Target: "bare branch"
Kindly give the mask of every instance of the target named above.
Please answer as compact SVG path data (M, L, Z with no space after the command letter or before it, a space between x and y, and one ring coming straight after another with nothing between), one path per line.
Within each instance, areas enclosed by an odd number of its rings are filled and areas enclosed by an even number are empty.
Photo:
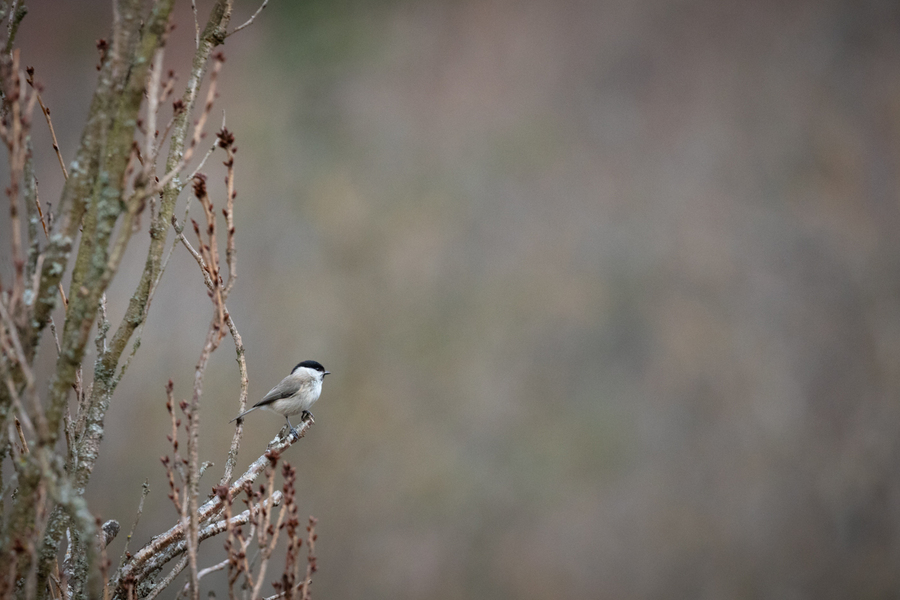
M200 50L200 29L197 10L196 5L196 0L191 0L191 4L194 22L195 30L195 44L197 49Z
M0 127L0 137L8 150L9 175L10 183L6 190L9 201L11 247L14 277L11 295L8 301L8 307L12 315L18 315L25 289L24 276L25 263L20 218L20 183L23 177L28 155L28 145L26 140L29 134L31 114L34 104L34 97L26 98L22 83L24 76L19 69L19 50L15 50L10 57L5 53L0 60L0 88L2 92L4 119L4 126ZM27 353L27 341L24 345Z
M144 600L153 600L169 586L174 580L184 569L188 561L188 556L184 555L179 561L173 569L161 580L155 586L151 592L146 596Z
M261 559L256 578L251 595L254 598L260 597L261 588L264 583L269 560L277 542L285 514L292 500L289 495L288 505L279 511L276 523L271 524L271 513L267 511L262 512L262 520L257 528L258 542L260 549ZM267 491L273 495L275 468L275 463L268 470Z
M47 221L44 216L37 193L36 192L33 199L45 237L48 241L50 238ZM63 306L67 306L68 302L64 289L61 283L57 284L60 296L63 302ZM41 280L38 276L41 271L41 268L36 268L36 276L37 286L34 292L34 297L37 297L40 290L40 284ZM54 330L53 334L56 341L57 348L59 352L59 343ZM45 255L41 255L42 261Z
M245 356L245 352L242 340L230 313L226 312L225 316L227 325L234 341L237 361L239 366L241 381L238 414L245 410L247 402L249 381ZM224 473L219 485L227 485L231 478L240 446L243 428L242 422L236 426L226 462Z
M20 4L19 0L14 0L10 10L10 14L7 35L7 40L4 52L8 55L12 50L12 46L14 42L19 25L27 13L27 8L23 0Z
M266 6L269 0L264 0L260 6L254 14L244 23L236 28L227 35L230 36L247 27L253 23L253 22Z
M204 136L203 128L212 108L214 99L216 95L216 80L224 59L220 52L216 57L213 70L210 75L210 84L208 90L207 99L200 117L194 128L194 133L188 146L173 164L167 165L167 172L155 184L134 193L134 198L141 199L160 193L168 187L183 170L192 157L197 145ZM180 191L180 185L177 190Z
M117 577L119 585L130 578L138 580L163 564L157 556L162 556L161 552L183 538L185 528L180 522L167 531L155 537L135 554L132 561L122 567ZM229 486L227 497L233 498L239 494L246 484L251 483L264 471L272 455L279 455L305 435L311 425L310 421L303 421L297 428L300 438L295 439L286 429L269 443L266 453L257 458L240 477ZM203 522L222 513L226 503L223 497L215 496L198 508L198 521Z
M53 142L53 148L55 152L65 179L68 180L68 172L65 166L60 150L59 145L50 116L50 110L43 103L40 93L40 85L36 86L34 82L34 69L30 66L27 70L27 75L26 82L31 86L34 91L38 102L45 117Z
M317 535L315 529L318 520L310 515L307 530L308 534L307 541L307 545L308 551L306 576L302 585L302 600L309 600L311 595L309 588L312 581L312 576L317 570L317 558L315 554L315 543L317 539Z
M124 562L126 558L130 557L128 550L128 546L133 536L142 515L145 500L150 491L149 480L145 480L142 486L141 498L135 516L132 526L126 538L124 547L120 561L120 564Z
M165 138L161 139L156 144L156 122L160 98L159 90L163 66L164 46L156 50L147 85L147 104L146 115L147 125L144 137L144 161L140 184L148 183L155 168L158 151Z
M42 435L46 435L48 426L45 413L35 388L35 379L19 338L15 324L4 303L0 299L0 319L3 325L4 339L9 341L9 345L13 351L12 355L5 351L4 355L14 359L25 382L25 393L29 400L38 425L37 432ZM18 402L14 386L9 392L14 402ZM30 420L26 412L20 409L23 417L30 426ZM6 344L3 349L6 350ZM12 383L10 379L9 386Z

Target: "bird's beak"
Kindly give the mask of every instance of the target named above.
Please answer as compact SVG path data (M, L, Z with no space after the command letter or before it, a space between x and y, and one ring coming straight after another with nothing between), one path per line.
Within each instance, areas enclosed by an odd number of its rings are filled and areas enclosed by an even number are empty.
M325 371L323 374L323 378L324 376L325 375L332 374L328 371Z

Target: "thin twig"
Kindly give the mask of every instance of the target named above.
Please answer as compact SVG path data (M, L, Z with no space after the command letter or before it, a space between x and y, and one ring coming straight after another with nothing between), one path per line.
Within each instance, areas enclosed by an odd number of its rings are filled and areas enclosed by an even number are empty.
M14 420L16 431L18 435L20 442L22 446L22 454L29 454L29 449L22 427L21 422L17 416Z
M230 559L225 559L219 563L203 569L198 572L198 580L212 573L220 571L225 569L229 565ZM186 583L184 587L179 594L179 596L186 594L189 590L189 585Z
M164 578L157 583L152 591L146 596L144 600L152 600L155 598L170 585L173 580L183 571L188 561L188 556L183 556L180 560Z
M253 22L266 6L269 0L264 0L260 6L254 14L244 23L236 28L232 31L226 35L226 37L230 36L247 27L253 23Z
M204 277L204 282L209 290L213 292L214 285L210 276L208 267L206 262L197 250L194 248L182 233L178 235L178 239L195 259L200 267ZM177 220L173 217L173 221L177 224Z
M310 600L311 595L309 587L312 581L312 576L317 570L317 558L315 554L315 543L317 539L315 528L318 521L315 517L310 516L307 528L308 533L307 544L308 551L306 576L302 585L302 600Z
M198 143L204 136L203 128L213 105L213 101L216 96L216 83L219 72L224 61L224 57L220 52L216 57L212 71L210 72L207 99L199 119L194 128L194 133L188 146L181 157L175 162L174 166L152 185L147 182L138 189L134 190L126 200L126 204L141 204L148 198L163 192L168 185L180 174L191 159Z
M156 140L157 115L159 107L160 96L159 91L163 66L164 46L160 46L156 51L151 68L146 92L147 98L147 124L144 139L144 160L141 178L141 183L145 184L149 179L156 166L157 156L164 139L161 139L158 147Z
M14 352L13 358L18 365L25 380L25 392L30 402L36 418L39 432L42 436L46 434L48 427L44 410L35 388L35 379L20 341L15 324L2 301L0 301L0 318L6 330L5 334L8 338ZM11 393L12 399L17 400L18 394ZM23 418L28 419L27 415L23 409Z
M36 97L49 128L53 142L52 146L55 152L65 179L68 180L68 172L65 166L60 150L59 145L51 119L50 114L50 110L44 104L40 92L39 86L35 86L34 81L34 69L30 66L27 70L26 82L31 86L35 93Z
M197 166L186 179L186 181L191 181L198 174L205 164L216 148L220 146L220 143L218 137ZM226 113L223 109L222 129L225 130L226 120Z
M227 232L226 262L229 270L228 280L224 293L227 298L237 278L234 213L234 201L237 194L235 190L234 155L235 149L234 145L235 137L224 126L217 135L220 145L225 149L227 158L224 164L227 168L226 179L226 205L223 211L226 220Z
M27 413L21 404L19 397L17 393L17 389L11 377L7 374L5 381L7 388L9 392L13 407L16 413L24 424L30 436L34 437L35 433L34 427ZM22 450L22 454L28 454L28 448L26 444Z
M29 133L30 115L34 105L33 94L24 108L23 105L21 76L19 70L19 59L20 53L17 48L12 54L11 59L4 57L1 67L3 79L4 108L8 113L0 124L0 137L6 145L9 157L9 185L6 190L9 201L10 224L12 259L14 272L14 282L9 303L10 313L18 314L17 307L24 292L24 270L25 262L22 251L22 238L19 214L19 184L26 164L27 146L25 140Z
M37 209L38 213L45 236L49 241L49 234L48 225L45 220L38 196L35 194L34 202ZM64 307L68 307L68 301L62 283L58 283L58 288ZM36 270L36 274L40 273L42 269L38 268ZM57 337L56 342L59 351L59 343ZM43 260L43 253L39 259ZM49 221L49 214L47 219Z
M186 180L189 181L193 179L200 171L218 146L218 142L212 144L212 145L203 158L194 170Z
M145 198L160 192L180 173L191 159L196 147L204 136L203 129L212 107L216 94L216 84L219 72L224 61L224 57L220 52L217 56L209 76L209 84L206 102L200 116L194 128L194 133L188 146L181 157L171 169L154 185L140 192L140 196Z
M238 415L244 411L247 403L249 382L244 348L241 337L230 313L226 311L226 323L234 341L241 380ZM242 436L243 426L242 421L236 427L226 461L225 469L219 485L227 485L230 481L236 462Z
M130 558L130 554L128 552L128 546L133 536L142 515L145 500L149 494L150 488L148 479L146 479L142 485L142 493L132 526L126 538L124 547L120 561L120 564L124 564L126 559Z
M198 574L198 578L202 579L205 576L210 574L224 569L228 563L228 559L206 568L202 569Z
M262 520L258 528L258 542L260 549L261 559L251 597L258 598L265 579L268 563L278 539L285 513L288 507L280 509L276 524L271 525L271 513L267 511L262 512ZM275 463L268 470L267 492L274 494ZM288 498L289 505L292 499Z
M191 0L191 5L193 14L195 29L195 39L196 49L200 49L200 29L198 16L196 4L196 0Z
M199 478L199 419L203 380L210 355L216 350L222 338L220 319L218 316L213 319L208 330L206 340L195 370L194 387L190 407L188 429L188 474L185 492L188 499L187 514L183 515L182 521L187 529L186 538L190 571L191 597L195 600L199 600L199 588L197 554L199 542L199 524L200 520L198 512Z

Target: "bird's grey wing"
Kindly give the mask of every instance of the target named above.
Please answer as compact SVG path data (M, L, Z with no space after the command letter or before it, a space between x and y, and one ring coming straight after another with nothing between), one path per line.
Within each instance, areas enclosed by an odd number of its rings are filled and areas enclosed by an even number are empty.
M298 382L289 380L287 381L283 381L270 390L264 397L264 398L255 404L253 408L264 406L270 404L275 401L280 399L289 397L293 395L298 391L299 387Z

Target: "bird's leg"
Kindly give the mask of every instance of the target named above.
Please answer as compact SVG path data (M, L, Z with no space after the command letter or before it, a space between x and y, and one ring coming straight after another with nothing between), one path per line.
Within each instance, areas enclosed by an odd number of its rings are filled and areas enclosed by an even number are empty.
M314 423L314 418L312 414L312 413L307 410L304 410L301 414L301 419L304 421L309 421L310 423Z
M289 417L285 416L290 431L294 437L295 439L299 440L300 436L296 429L294 428L290 422Z

